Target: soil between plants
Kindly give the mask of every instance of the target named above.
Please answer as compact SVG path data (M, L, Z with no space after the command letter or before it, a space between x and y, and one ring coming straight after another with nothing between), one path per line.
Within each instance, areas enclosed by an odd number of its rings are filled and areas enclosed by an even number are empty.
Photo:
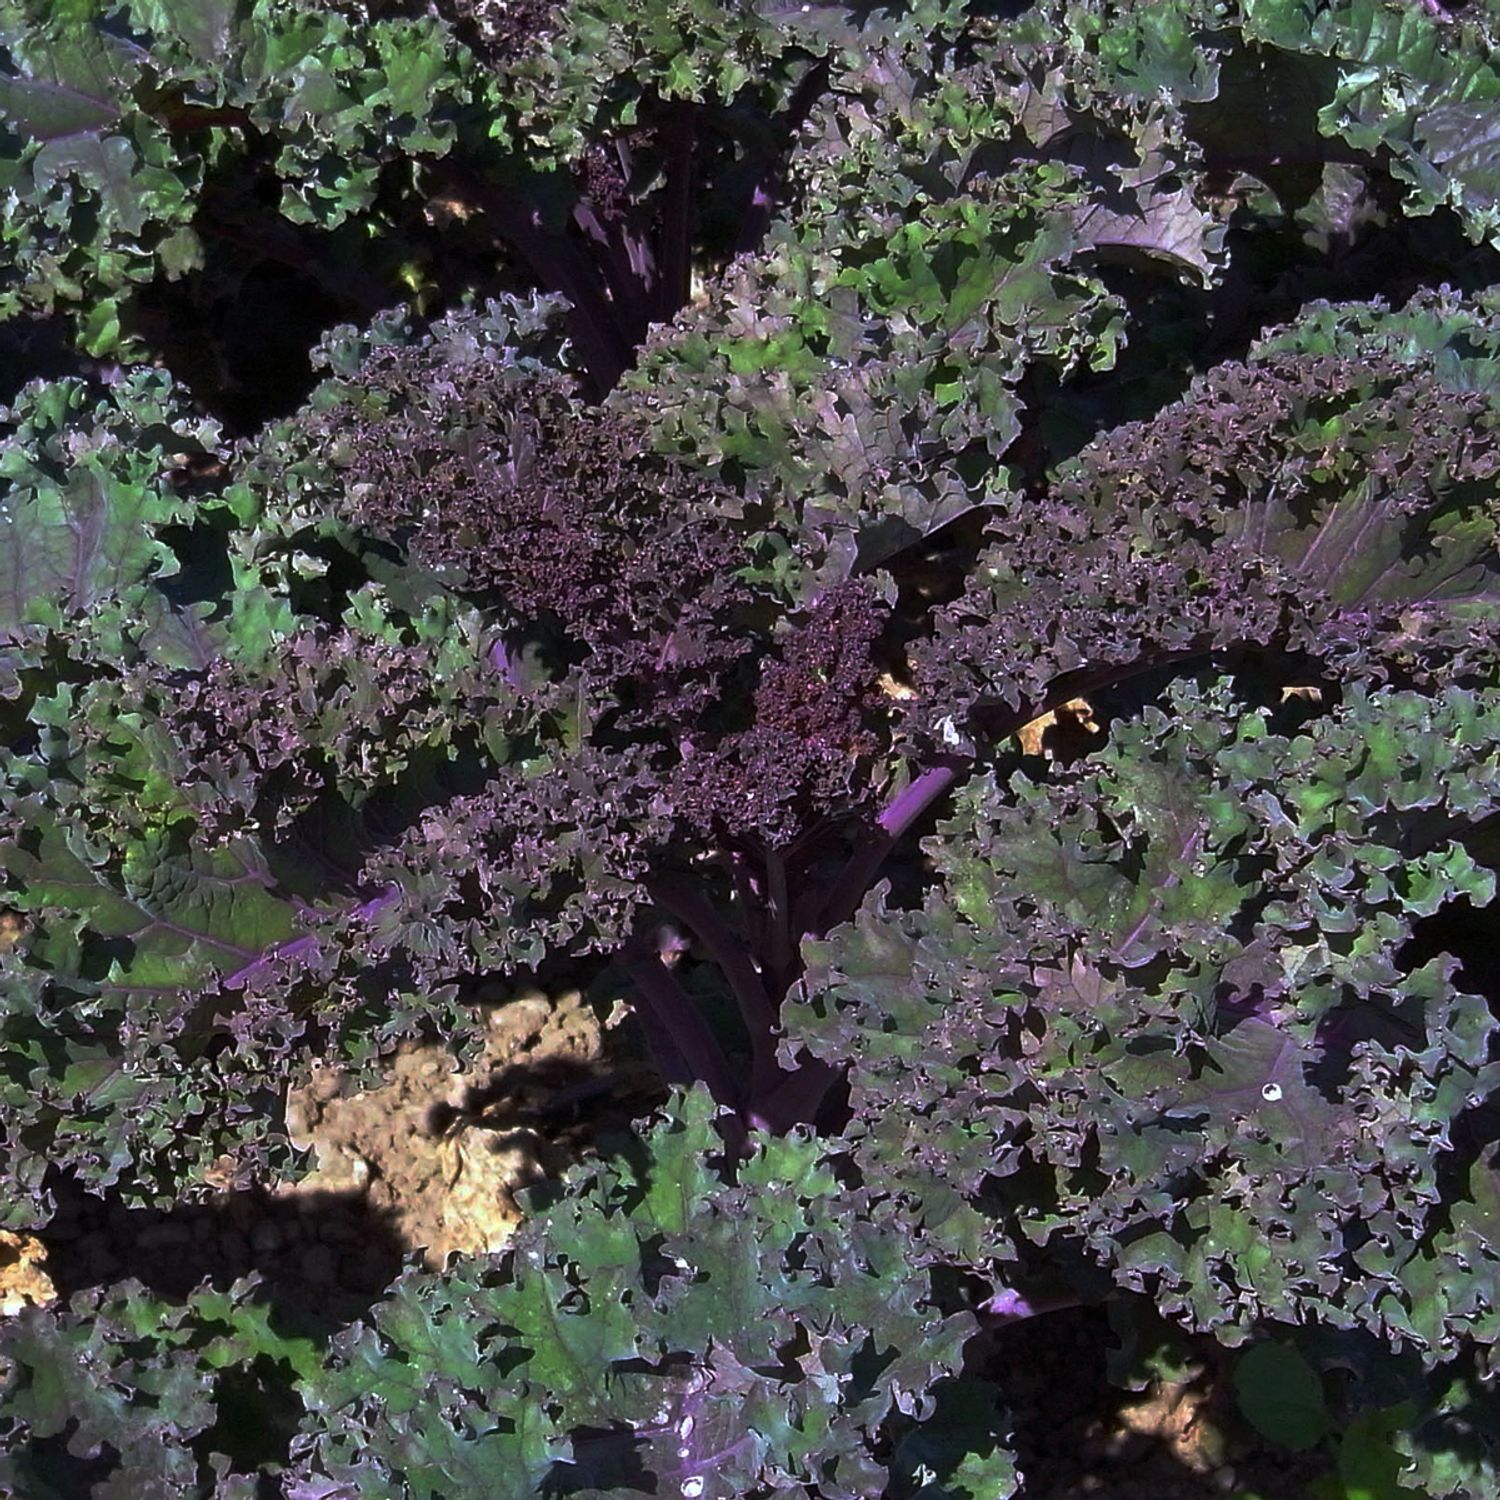
M563 1170L604 1129L625 1129L661 1096L654 1074L631 1058L577 991L552 997L527 992L481 1007L486 1026L476 1065L462 1072L441 1044L405 1045L389 1058L384 1082L372 1091L352 1091L333 1068L320 1069L286 1100L287 1136L310 1156L311 1169L298 1180L221 1193L165 1210L128 1207L114 1194L98 1197L64 1180L48 1182L59 1208L31 1244L0 1248L0 1300L6 1294L7 1263L18 1300L46 1300L39 1286L65 1300L80 1289L136 1278L156 1294L181 1298L206 1279L221 1289L253 1270L262 1277L264 1295L278 1311L308 1327L329 1329L363 1315L408 1263L439 1271L452 1254L500 1250L521 1219L516 1193Z

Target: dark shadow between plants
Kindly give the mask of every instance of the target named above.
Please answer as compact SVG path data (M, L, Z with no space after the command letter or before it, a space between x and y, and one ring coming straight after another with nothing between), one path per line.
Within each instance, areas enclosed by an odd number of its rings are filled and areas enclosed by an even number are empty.
M392 1212L372 1205L359 1193L318 1191L278 1197L262 1191L226 1192L207 1202L178 1204L168 1210L127 1207L115 1191L101 1197L84 1190L70 1177L54 1171L45 1185L58 1204L50 1222L36 1233L47 1250L47 1271L64 1303L77 1291L135 1278L156 1295L180 1299L205 1282L222 1291L253 1270L263 1278L263 1295L280 1321L303 1332L327 1334L367 1313L398 1274L411 1249L396 1234Z
M1104 264L1097 268L1102 281L1127 304L1132 326L1142 332L1127 343L1113 370L1059 381L1043 367L1035 366L1021 383L1026 412L1011 462L1019 461L1024 483L1039 486L1048 467L1074 455L1098 434L1123 422L1146 419L1181 397L1195 377L1223 362L1242 359L1254 343L1274 327L1295 320L1308 305L1321 300L1338 303L1379 299L1398 308L1420 291L1444 287L1469 294L1500 281L1500 251L1468 242L1457 215L1443 208L1422 219L1402 219L1394 201L1399 186L1383 178L1374 185L1389 222L1357 226L1348 237L1334 236L1324 251L1307 245L1295 221L1277 227L1251 220L1233 225L1227 238L1228 268L1214 288L1202 289Z
M415 276L425 290L424 309L431 314L494 276L494 248L458 223L437 227L422 216L422 200L388 170L370 211L325 232L294 224L280 215L281 185L274 172L271 143L244 123L244 150L207 174L193 225L203 248L203 265L174 281L158 275L130 303L126 330L142 341L191 395L235 437L250 434L267 421L296 411L320 378L308 356L323 334L339 323L368 324L378 311L412 302Z

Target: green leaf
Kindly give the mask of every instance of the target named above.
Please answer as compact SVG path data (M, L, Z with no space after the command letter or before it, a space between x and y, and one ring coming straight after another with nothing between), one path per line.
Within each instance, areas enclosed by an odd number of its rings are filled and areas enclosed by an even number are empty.
M722 1155L711 1098L699 1088L674 1098L665 1115L619 1157L578 1166L555 1203L524 1225L513 1246L510 1276L462 1265L444 1278L411 1279L376 1320L380 1336L345 1343L309 1391L310 1405L330 1418L318 1441L319 1464L330 1475L353 1473L361 1456L423 1496L485 1482L510 1495L504 1446L525 1412L574 1484L604 1493L640 1482L661 1492L741 1494L788 1477L847 1495L881 1493L887 1476L871 1440L887 1417L929 1411L916 1395L959 1369L974 1319L935 1310L926 1273L911 1265L903 1232L883 1230L830 1171L822 1139L756 1137L737 1183L706 1167ZM957 1487L944 1493L998 1499L1013 1492L992 1392L957 1390L909 1453L938 1462ZM795 1359L800 1374L789 1378L782 1362Z
M129 83L135 73L127 50L114 39L105 39L81 28L61 26L56 29L38 29L11 50L25 70L18 76L0 77L0 114L25 136L45 143L90 137L120 119Z
M92 402L80 382L68 381L24 392L10 413L19 430L0 459L0 640L14 644L45 630L82 629L107 661L126 655L125 636L132 615L148 607L152 581L177 572L178 560L161 537L161 528L184 519L190 507L172 491L167 476L170 454L200 450L213 434L207 424L186 421L175 408L171 384L160 372L138 372L124 379L103 398Z
M230 52L238 20L249 7L248 0L129 0L129 15L135 27L152 32L159 41L180 40L195 61L210 66L221 66Z
M21 910L61 914L42 950L57 975L81 979L93 968L87 952L91 941L107 941L116 953L99 982L112 991L148 995L192 991L212 978L244 969L297 930L293 906L271 894L259 860L249 846L183 854L172 850L169 835L147 835L126 850L118 865L90 849L84 837L56 822L39 822L40 841L33 852L20 841L0 842L0 867L25 888L13 893Z
M1257 1344L1240 1357L1235 1366L1234 1385L1241 1412L1256 1430L1271 1441L1298 1452L1318 1444L1330 1429L1321 1378L1293 1346L1277 1342Z
M1415 1414L1414 1404L1406 1403L1401 1406L1361 1413L1350 1422L1340 1435L1338 1447L1338 1472L1345 1491L1340 1500L1405 1500L1414 1492L1400 1484L1400 1476L1407 1467L1403 1456L1392 1444L1393 1435L1408 1428Z

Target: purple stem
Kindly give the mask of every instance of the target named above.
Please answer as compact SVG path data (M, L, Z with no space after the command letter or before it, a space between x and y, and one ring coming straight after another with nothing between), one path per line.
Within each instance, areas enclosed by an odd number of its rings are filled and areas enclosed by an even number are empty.
M809 1058L790 1072L782 1072L775 1086L752 1096L748 1116L751 1127L782 1133L798 1124L813 1123L831 1087L843 1077L844 1070L817 1059Z
M977 1311L983 1321L1004 1324L1084 1305L1082 1299L1076 1296L1057 1296L1049 1298L1031 1299L1015 1289L1006 1288L980 1304Z
M931 806L951 789L961 772L973 763L966 757L950 756L918 775L877 818L877 830L850 858L834 882L816 920L815 935L819 936L853 915L893 847L908 830Z
M616 310L616 318L629 342L636 344L643 338L649 321L656 262L648 244L626 231L602 223L588 200L581 200L573 212L574 222L600 250L600 259L610 298Z
M770 972L775 994L783 994L791 981L798 947L792 932L792 910L784 854L772 849L766 852L766 865L768 889L768 945L764 959Z
M674 1040L670 1027L650 1002L638 984L634 1015L644 1034L649 1052L664 1084L688 1087L694 1080L694 1074Z
M603 392L612 388L633 358L633 346L624 334L600 284L598 269L586 263L563 235L547 231L539 205L520 186L504 193L450 158L441 163L440 174L456 194L479 205L495 237L510 244L542 287L566 297L572 305L567 328L594 380Z
M698 115L697 107L690 101L681 101L675 107L666 130L666 190L661 241L662 257L662 275L657 291L656 319L668 323L691 298L691 233L694 157L696 146Z
M779 1010L758 973L743 942L701 894L676 882L654 881L647 887L653 901L696 934L719 966L734 993L750 1035L753 1052L753 1090L768 1087L778 1073L775 1058L776 1037L779 1026Z
M702 1080L719 1103L737 1110L741 1093L723 1052L694 1001L656 954L636 947L624 956L624 967L639 993L641 1021L667 1083Z
M749 867L749 861L741 850L727 850L721 856L721 860L731 875L742 910L747 941L752 951L764 951L766 940L765 912L761 889Z
M256 975L268 972L274 960L309 961L317 956L320 940L316 934L306 934L274 945L240 969L224 977L221 982L225 989L243 989ZM350 914L356 921L369 921L398 900L400 892L396 886L387 886L379 893L353 907Z
M792 139L810 114L813 106L827 85L830 63L824 58L811 66L793 91L786 110L779 123L779 132L783 142L781 149L753 183L740 217L741 225L734 251L736 255L752 252L759 247L770 224L772 214L780 199L786 168L786 156Z

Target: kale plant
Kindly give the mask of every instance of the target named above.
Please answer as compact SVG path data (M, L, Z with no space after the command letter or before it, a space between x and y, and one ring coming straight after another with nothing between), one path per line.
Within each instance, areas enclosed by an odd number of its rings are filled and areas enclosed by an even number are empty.
M1262 1350L1289 1340L1353 1421L1388 1429L1402 1485L1439 1497L1500 1492L1491 1379L1500 1303L1500 1062L1492 905L1500 850L1500 281L1493 10L1402 3L915 5L432 6L140 1L43 7L0 4L0 179L7 197L0 313L71 318L77 371L17 390L0 459L0 1224L44 1231L61 1181L158 1207L295 1169L284 1098L320 1059L370 1079L402 1040L438 1036L459 1057L480 1046L474 995L498 978L582 972L601 1008L624 999L664 1086L657 1116L539 1192L511 1250L400 1278L366 1318L327 1337L274 1328L252 1282L170 1302L128 1283L7 1325L0 1475L16 1493L368 1496L1008 1497L1025 1479L993 1376L1008 1324L1065 1303L1108 1307L1128 1351L1163 1329ZM212 380L154 331L168 312L242 316L273 263L323 288L313 389L233 399L228 333Z

